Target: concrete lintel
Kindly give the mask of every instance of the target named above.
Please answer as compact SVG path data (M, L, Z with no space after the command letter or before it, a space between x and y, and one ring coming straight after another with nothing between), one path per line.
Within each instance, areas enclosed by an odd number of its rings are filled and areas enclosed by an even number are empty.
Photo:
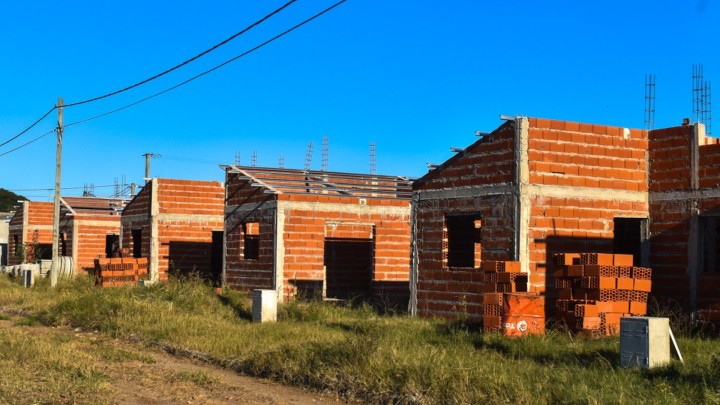
M542 185L528 185L527 190L530 195L563 198L594 199L614 200L632 202L648 202L648 196L647 192L637 191L620 190L600 188L562 186Z
M710 188L712 189L689 190L681 191L659 192L649 192L649 202L655 202L680 201L684 201L696 199L715 198L720 198L720 188Z
M282 204L278 206L279 209L288 210L307 210L319 212L336 212L359 213L369 213L385 215L410 215L410 205L404 206L384 206L352 204L331 203L317 202L318 203L310 202L282 201Z
M518 190L517 186L510 184L501 184L499 185L482 185L449 189L435 190L419 190L413 192L413 198L415 202L434 200L440 200L458 198L470 198L492 196L517 194Z
M158 221L175 221L198 222L224 222L224 215L204 215L182 214L169 214L165 213L163 214L157 214L154 218Z
M114 224L114 222L107 221L91 220L84 220L76 218L74 222L78 224L78 225L93 226L99 226L97 227L103 226L103 227L108 225L109 224ZM118 230L120 230L121 226L121 222L118 220L116 224Z
M36 230L51 230L53 229L53 225L26 225L25 230L32 233L33 232Z
M253 203L238 205L231 205L225 206L224 211L224 215L229 215L239 213L244 213L253 212L262 209L275 209L278 205L278 201L269 201L271 202Z
M120 222L124 224L133 222L138 221L147 221L148 217L147 214L136 214L134 215L124 215L119 218L121 218Z

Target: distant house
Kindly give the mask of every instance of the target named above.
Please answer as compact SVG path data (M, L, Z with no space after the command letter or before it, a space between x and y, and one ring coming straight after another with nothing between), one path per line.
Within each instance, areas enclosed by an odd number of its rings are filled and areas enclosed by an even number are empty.
M413 227L414 231L411 310L419 315L455 318L460 310L475 318L482 317L483 281L478 269L482 261L519 261L523 272L529 275L530 290L542 293L554 285L553 273L556 268L552 260L554 253L569 252L633 253L637 265L649 263L647 174L648 132L642 130L535 118L515 117L481 138L415 182L413 188Z
M43 259L50 259L52 255L53 211L53 202L40 202L22 201L9 222L9 229L8 266Z
M126 202L120 199L89 197L62 197L60 209L60 256L71 256L76 270L92 271L94 267L94 260L98 258L109 258L120 254L120 244L121 212Z
M12 217L11 213L0 212L0 266L7 265L8 255L9 226L9 222Z
M406 307L409 291L410 243L410 181L404 177L235 166L226 166L225 251L224 283L227 287L240 290L275 289L280 300L303 296L343 299L360 297L381 299Z
M218 284L222 270L223 224L224 188L220 182L152 178L147 182L141 191L128 203L122 213L121 222L121 245L132 257L147 257L149 261L149 273L152 280L167 280L170 275L180 276L195 273Z

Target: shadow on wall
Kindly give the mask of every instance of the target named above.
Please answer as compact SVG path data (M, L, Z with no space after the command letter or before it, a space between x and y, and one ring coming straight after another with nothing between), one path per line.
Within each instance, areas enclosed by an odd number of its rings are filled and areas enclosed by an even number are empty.
M547 296L545 302L545 314L555 314L556 296L555 281L554 272L560 268L554 264L553 258L555 254L562 253L613 253L613 239L607 238L586 238L568 237L550 236L544 239L535 239L534 243L545 243L546 247L546 261L537 263L537 274L546 274L545 281L545 289Z
M168 262L169 272L170 276L177 278L190 277L196 275L215 286L219 286L221 282L221 264L218 266L213 259L213 244L206 242L183 242L173 241L168 243L169 249Z

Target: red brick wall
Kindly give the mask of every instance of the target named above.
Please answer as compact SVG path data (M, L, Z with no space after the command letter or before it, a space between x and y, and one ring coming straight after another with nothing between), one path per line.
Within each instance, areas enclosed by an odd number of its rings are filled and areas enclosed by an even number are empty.
M500 184L513 182L515 178L514 151L515 133L515 127L512 122L508 122L493 132L466 148L464 152L458 154L448 160L439 168L431 171L413 184L413 190L428 190L476 185Z
M690 170L691 154L691 138L693 134L693 126L681 126L677 127L656 130L649 132L650 146L649 152L650 170L649 176L650 191L666 191L689 190L691 186L691 174Z
M141 229L142 234L141 251L141 257L149 258L150 254L150 247L151 225L150 219L151 211L152 189L152 182L148 182L142 189L124 208L121 217L121 244L123 249L128 249L131 257L133 253L133 246L132 229Z
M158 179L158 190L159 214L211 215L222 215L224 204L224 190L222 185L218 182L168 179Z
M374 248L371 291L376 296L380 295L397 305L406 305L409 292L410 248L409 201L378 199L367 199L365 208L360 208L359 199L351 197L312 195L282 195L281 201L319 204L347 204L347 209L332 210L322 207L316 210L300 207L295 209L290 203L284 211L285 219L283 241L285 251L284 264L285 296L294 295L297 284L312 280L317 281L320 287L325 277L325 241L333 238L368 239L370 230L374 232ZM379 212L382 207L407 207L403 214ZM378 207L377 211L371 207Z
M281 214L284 219L282 225L283 233L276 236L282 240L279 253L285 255L279 259L283 262L284 298L292 297L299 289L304 290L310 285L316 293L320 293L325 275L325 246L326 236L337 238L366 238L375 232L374 285L394 294L398 289L397 282L402 284L403 293L407 298L409 270L409 201L375 198L363 199L362 205L364 213L358 213L356 207L362 206L359 198L335 195L313 194L302 195L290 194L265 194L266 187L254 187L239 174L228 171L226 175L226 213L225 218L226 240L226 282L229 287L246 290L257 288L271 288L275 285L273 271L275 264L275 216ZM245 258L243 224L259 223L259 254L257 258ZM407 207L406 215L383 215L375 213L383 207ZM286 176L294 180L298 173L273 173L274 182ZM330 204L347 204L348 209L328 210ZM335 223L336 227L328 227L328 223ZM365 180L356 180L364 184ZM278 204L282 212L278 213Z
M635 202L596 198L569 198L534 196L532 200L529 234L529 256L530 284L547 291L553 283L552 273L556 270L552 259L554 254L569 252L592 252L613 253L614 218L621 217L648 218L648 202Z
M9 222L8 243L8 257L7 261L8 265L15 265L20 264L16 252L25 240L23 229L24 214L22 204L17 210ZM15 241L17 238L17 244Z
M538 184L637 191L647 191L647 154L648 146L647 131L628 129L626 135L625 128L542 119L529 118L528 155L530 177L529 184Z
M78 245L77 259L76 264L76 270L93 271L94 267L94 258L106 258L106 236L110 234L120 235L120 216L104 221L94 221L88 224L87 219L77 219ZM67 240L69 256L72 245L72 240Z
M700 188L716 188L720 187L720 143L713 143L699 146L699 184ZM718 139L712 139L713 142L720 142Z
M263 187L252 187L247 180L239 179L239 174L227 172L226 251L226 282L229 287L244 290L273 287L275 220L278 203L282 206L283 223L282 244L284 251L283 262L284 298L292 298L299 290L306 293L309 286L319 294L325 275L325 236L337 238L366 238L374 231L373 293L390 295L394 297L403 296L407 304L410 253L409 201L374 198L365 199L361 210L360 198L334 195L312 194L303 195L287 194L265 194ZM243 223L259 223L259 257L255 259L244 259L244 244ZM385 207L407 207L406 213L402 215L377 213ZM329 204L346 204L348 209L328 210ZM328 223L338 224L333 229Z
M250 182L238 178L239 174L227 172L226 177L226 203L227 211L225 215L225 281L227 287L247 291L255 289L272 289L274 284L273 276L274 254L276 199L275 195L263 193L263 188L250 186ZM243 226L246 223L259 223L259 255L257 259L244 259L245 237Z
M700 309L705 309L717 304L720 302L720 272L701 272L698 277L697 288L697 307ZM720 215L720 197L708 197L701 199L698 203L698 208L701 215ZM716 260L720 260L720 251L716 251Z
M124 208L122 214L123 217L139 215L145 215L149 217L151 208L152 188L152 183L148 182L140 191Z
M482 272L465 269L448 268L446 252L447 241L444 222L446 214L474 213L482 216L481 239L481 260L509 260L513 258L515 246L513 227L513 207L515 196L509 195L456 199L429 200L417 202L415 208L416 243L418 266L417 295L417 311L420 316L435 316L452 319L465 314L471 319L478 320L482 317L482 293Z
M423 316L434 316L450 319L465 316L477 321L482 317L482 295L480 289L482 285L482 273L467 269L447 268L447 237L445 219L446 214L479 214L482 218L480 255L482 260L509 260L513 258L515 246L513 227L513 209L515 198L511 193L504 195L483 195L478 191L478 197L456 198L447 198L440 196L415 202L415 239L418 271L417 278L417 314ZM453 157L415 182L413 186L414 195L424 196L423 192L439 192L471 186L516 185L515 143L516 123L509 121Z
M650 164L651 218L650 225L651 247L651 265L653 269L653 295L679 301L685 308L705 308L718 302L718 293L720 289L720 273L705 270L699 252L702 247L690 243L700 243L703 230L697 225L703 215L720 215L720 198L717 193L720 182L720 146L716 139L696 135L696 126L685 125L650 132ZM693 173L693 154L697 155L697 172ZM698 176L697 188L693 189L692 176ZM692 140L698 136L697 143Z
M617 198L614 191L647 192L647 163L648 143L647 132L642 130L553 120L529 118L528 143L529 184L568 187L573 187L573 196L564 197L532 196L529 235L530 285L548 288L553 279L545 277L554 271L552 254L565 252L613 252L614 217L648 218L648 204L642 194L636 194L637 200Z
M170 268L183 273L193 271L208 273L211 265L211 253L212 231L223 231L224 190L222 185L218 182L169 179L157 179L157 204L158 212L156 217L158 238L157 269L151 268L151 272L157 272L160 280L167 280ZM122 239L123 247L129 249L132 255L132 229L142 229L142 257L151 257L152 203L152 182L148 182L137 196L128 204L123 212Z
M23 206L18 207L18 210L11 220L9 226L8 265L20 264L15 254L16 248L14 241L16 234L18 237L18 244L32 244L37 230L37 242L44 245L52 245L53 208L54 204L51 202L26 202L22 204L28 204L27 221L27 228L23 229L24 220L25 215L23 211ZM26 260L30 260L30 250L26 248ZM50 246L45 246L45 250L51 250Z

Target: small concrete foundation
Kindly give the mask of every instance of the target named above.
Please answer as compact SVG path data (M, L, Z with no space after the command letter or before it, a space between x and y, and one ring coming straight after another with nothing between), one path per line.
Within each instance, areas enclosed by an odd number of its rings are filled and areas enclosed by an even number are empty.
M265 323L266 322L277 322L277 292L274 290L263 290L257 289L253 291L253 307L252 311L253 315L253 322Z

